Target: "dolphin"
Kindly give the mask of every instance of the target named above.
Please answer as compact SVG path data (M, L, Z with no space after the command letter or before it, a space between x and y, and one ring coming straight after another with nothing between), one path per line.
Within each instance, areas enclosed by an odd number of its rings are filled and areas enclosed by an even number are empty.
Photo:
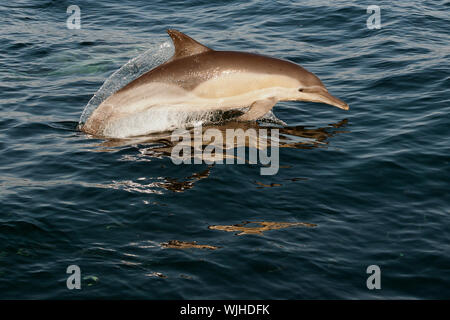
M324 103L346 110L350 107L341 100L331 95L318 77L295 63L258 54L230 51L217 51L207 47L177 30L171 29L167 31L173 42L175 50L173 56L167 61L144 74L111 95L96 108L84 123L80 123L80 130L93 135L117 138L123 138L148 134L152 132L163 131L183 126L182 122L200 115L219 111L223 112L239 110L234 120L245 121L257 120L269 112L278 101L306 101Z

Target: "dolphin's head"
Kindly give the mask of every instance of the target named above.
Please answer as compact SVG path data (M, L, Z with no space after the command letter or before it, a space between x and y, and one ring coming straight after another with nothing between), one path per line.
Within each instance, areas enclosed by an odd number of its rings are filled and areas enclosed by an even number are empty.
M324 85L318 77L312 73L301 67L297 65L294 76L298 82L298 86L292 91L290 100L301 101L317 102L335 106L342 109L346 110L350 109L349 108L348 104L330 94Z

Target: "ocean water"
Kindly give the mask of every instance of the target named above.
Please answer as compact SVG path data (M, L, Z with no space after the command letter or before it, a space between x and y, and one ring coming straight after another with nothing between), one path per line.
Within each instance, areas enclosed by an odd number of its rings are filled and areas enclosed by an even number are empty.
M450 1L362 1L127 1L121 2L24 0L0 4L0 299L73 299L92 298L155 299L323 299L450 298L450 156L450 74ZM280 102L273 111L286 125L268 124L280 129L280 169L276 175L260 176L261 165L244 164L226 165L191 164L175 165L169 156L168 133L127 141L98 139L76 130L84 108L107 79L131 59L146 53L145 60L110 84L118 86L153 63L159 63L170 57L173 48L165 30L173 27L215 49L254 52L290 60L316 74L333 94L350 104L349 112L317 103ZM66 285L68 265L81 267L81 290L69 290ZM381 290L369 290L366 284L369 265L378 265L381 271ZM69 4L81 7L81 29L68 29L66 23ZM381 29L367 29L368 5L381 6ZM228 122L214 127L220 130L238 127L259 128L263 125Z

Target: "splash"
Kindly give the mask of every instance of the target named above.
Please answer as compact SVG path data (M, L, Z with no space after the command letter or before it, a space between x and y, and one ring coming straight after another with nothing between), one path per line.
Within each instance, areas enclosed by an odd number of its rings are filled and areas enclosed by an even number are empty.
M80 118L79 127L83 125L98 106L105 100L114 93L129 83L170 58L173 54L174 48L170 41L167 41L149 49L138 56L130 60L118 70L111 75L103 84L90 100L86 106Z

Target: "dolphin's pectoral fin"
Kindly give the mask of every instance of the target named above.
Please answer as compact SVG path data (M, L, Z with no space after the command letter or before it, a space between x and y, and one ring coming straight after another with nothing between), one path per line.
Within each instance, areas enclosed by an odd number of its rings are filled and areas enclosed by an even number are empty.
M259 100L255 101L250 107L249 109L246 113L241 116L237 118L237 120L242 121L249 121L256 120L260 118L270 111L277 102L277 99L273 98L267 98L269 99Z
M275 124L281 126L287 126L287 123L280 119L271 111L270 111L267 113L262 117L258 119L259 122L266 123Z

